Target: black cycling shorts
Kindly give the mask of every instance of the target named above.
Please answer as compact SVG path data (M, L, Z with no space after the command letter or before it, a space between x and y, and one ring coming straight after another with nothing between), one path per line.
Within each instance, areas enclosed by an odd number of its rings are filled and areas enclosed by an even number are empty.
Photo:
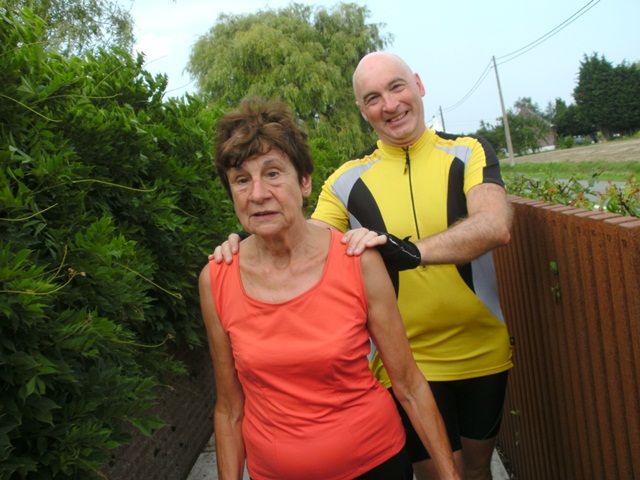
M504 400L507 386L508 370L497 374L469 379L453 381L441 381L429 382L430 386L446 427L452 451L462 450L461 437L477 440L484 440L493 438L498 434L501 424ZM400 404L394 396L405 429L407 440L406 448L412 462L417 462L431 458L419 438L409 419ZM392 389L388 390L393 394Z
M413 471L411 461L405 449L402 449L400 452L381 464L362 475L358 476L355 480L413 480Z

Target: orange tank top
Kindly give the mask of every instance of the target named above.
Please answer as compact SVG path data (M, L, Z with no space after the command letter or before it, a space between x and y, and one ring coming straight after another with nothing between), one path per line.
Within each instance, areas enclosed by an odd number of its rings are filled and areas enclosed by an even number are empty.
M253 479L331 480L352 479L382 463L400 451L405 441L404 431L395 404L387 391L374 377L368 365L367 355L370 349L365 289L360 268L360 258L347 256L338 232L332 231L331 245L322 276L317 284L301 295L280 304L266 303L247 296L242 286L237 255L231 265L210 263L212 290L218 316L230 339L236 368L245 396L245 414L242 429L247 455L248 470Z

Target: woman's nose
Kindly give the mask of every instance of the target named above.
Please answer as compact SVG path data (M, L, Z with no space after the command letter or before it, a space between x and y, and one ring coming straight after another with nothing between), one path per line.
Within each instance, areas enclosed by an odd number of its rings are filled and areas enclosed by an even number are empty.
M268 190L262 179L257 179L252 181L250 195L251 199L262 199L268 196Z

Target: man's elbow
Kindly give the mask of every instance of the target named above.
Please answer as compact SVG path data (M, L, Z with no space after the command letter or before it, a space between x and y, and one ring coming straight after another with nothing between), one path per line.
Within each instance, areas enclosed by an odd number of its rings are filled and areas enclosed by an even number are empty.
M507 245L510 242L511 238L510 224L507 222L500 222L494 221L491 226L488 232L488 236L486 237L485 252Z
M498 231L496 237L496 243L497 243L496 247L506 246L511 240L511 232L508 224L504 224Z
M494 227L496 247L506 246L511 241L511 231L513 223L513 210L510 204L507 204L503 212L495 217L498 221L495 223Z

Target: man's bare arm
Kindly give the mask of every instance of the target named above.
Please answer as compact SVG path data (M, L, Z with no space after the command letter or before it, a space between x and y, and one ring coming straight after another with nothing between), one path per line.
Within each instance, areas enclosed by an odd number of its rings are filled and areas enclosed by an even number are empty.
M509 242L512 219L512 208L507 198L506 192L502 186L495 184L482 184L470 189L467 199L468 216L456 223L446 230L434 235L420 239L416 243L421 253L421 265L434 264L464 264L495 248L505 245Z

